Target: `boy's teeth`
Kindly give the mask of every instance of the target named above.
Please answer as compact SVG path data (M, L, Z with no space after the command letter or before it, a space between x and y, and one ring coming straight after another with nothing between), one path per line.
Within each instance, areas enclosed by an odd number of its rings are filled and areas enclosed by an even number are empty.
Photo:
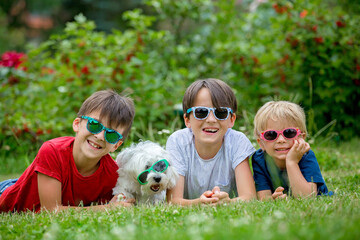
M100 146L98 146L93 143L89 141L89 144L95 148L98 148L99 150Z
M217 130L215 129L203 129L207 132L217 132Z

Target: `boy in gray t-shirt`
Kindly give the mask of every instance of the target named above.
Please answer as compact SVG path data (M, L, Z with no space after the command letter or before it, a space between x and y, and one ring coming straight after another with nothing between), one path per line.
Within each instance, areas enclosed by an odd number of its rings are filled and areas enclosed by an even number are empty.
M170 154L175 167L179 173L180 177L175 187L167 192L167 196L168 202L184 205L207 203L218 204L218 203L241 200L250 200L256 198L255 188L249 164L249 157L254 153L255 149L245 135L238 131L232 130L236 117L237 104L235 95L229 86L221 80L215 79L197 80L187 88L183 100L183 106L186 129L179 130L172 134L167 141L166 148Z

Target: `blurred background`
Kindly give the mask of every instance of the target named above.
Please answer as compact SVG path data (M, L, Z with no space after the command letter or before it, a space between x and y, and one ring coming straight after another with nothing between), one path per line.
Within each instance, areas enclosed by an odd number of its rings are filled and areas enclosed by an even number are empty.
M72 122L82 102L95 91L108 88L130 95L134 100L136 107L135 121L130 135L124 146L142 139L157 141L164 145L168 136L175 130L183 127L181 101L186 88L195 80L210 77L222 79L232 87L238 100L237 118L234 129L244 132L256 146L255 138L252 134L253 118L258 108L269 100L289 100L300 104L306 112L309 136L308 141L312 144L338 143L359 137L360 87L360 2L351 0L184 0L180 1L162 0L0 0L0 159L5 159L0 166L0 172L20 172L32 161L43 141L56 137L73 134Z
M53 0L49 1L45 0L0 0L0 54L9 49L23 51L26 44L30 43L37 44L45 40L52 34L61 31L64 27L66 22L74 20L75 15L82 13L90 19L95 21L98 30L110 32L112 28L123 30L127 27L122 18L122 12L136 8L146 8L141 0L104 0L100 1L92 0Z

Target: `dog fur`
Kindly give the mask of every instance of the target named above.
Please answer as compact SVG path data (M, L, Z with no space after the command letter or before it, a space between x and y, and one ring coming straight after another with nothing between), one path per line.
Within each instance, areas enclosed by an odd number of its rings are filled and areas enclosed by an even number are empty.
M117 156L116 161L119 167L118 172L119 176L116 185L113 189L113 194L115 195L119 194L119 201L123 196L123 200L134 198L136 199L137 204L156 204L164 201L166 197L166 190L175 187L178 176L177 172L173 166L168 154L165 149L158 144L150 141L145 141L137 144L133 144L129 147L121 151ZM148 174L147 179L148 183L142 186L137 180L138 175L145 170L151 167L153 164L162 159L166 159L169 163L168 169L161 173L152 171Z

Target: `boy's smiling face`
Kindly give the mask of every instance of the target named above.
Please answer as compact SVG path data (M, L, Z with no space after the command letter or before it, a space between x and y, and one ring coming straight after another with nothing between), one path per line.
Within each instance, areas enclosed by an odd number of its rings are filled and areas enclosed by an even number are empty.
M115 144L111 144L106 141L104 137L104 130L96 134L89 132L87 128L87 124L88 120L84 119L76 118L73 122L73 129L76 134L73 151L74 159L85 159L97 161L103 156L110 152L114 152L122 143L121 139ZM94 112L87 115L87 116L95 119L102 123L107 122L102 119L99 119L99 112ZM112 128L111 126L106 126L120 133L122 133L124 129L120 127L116 128Z
M260 135L257 139L257 141L263 151L264 151L270 156L274 159L275 162L278 167L284 169L286 166L286 157L288 153L294 144L294 140L302 137L301 133L298 137L291 139L286 139L281 133L275 141L266 141L260 138ZM275 121L271 118L267 120L267 125L265 130L264 131L268 130L272 130L281 131L286 128L297 127L292 123L286 120L276 121Z
M230 115L227 120L217 120L212 112L210 112L208 117L203 120L199 120L195 119L192 111L187 118L185 113L184 115L185 125L189 128L191 128L195 138L195 146L201 158L207 159L213 157L212 155L216 154L220 148L222 144L224 135L228 129L233 127L236 118L235 114ZM212 102L210 93L208 88L202 88L198 93L195 99L193 106L214 107ZM206 153L205 155L202 153Z

